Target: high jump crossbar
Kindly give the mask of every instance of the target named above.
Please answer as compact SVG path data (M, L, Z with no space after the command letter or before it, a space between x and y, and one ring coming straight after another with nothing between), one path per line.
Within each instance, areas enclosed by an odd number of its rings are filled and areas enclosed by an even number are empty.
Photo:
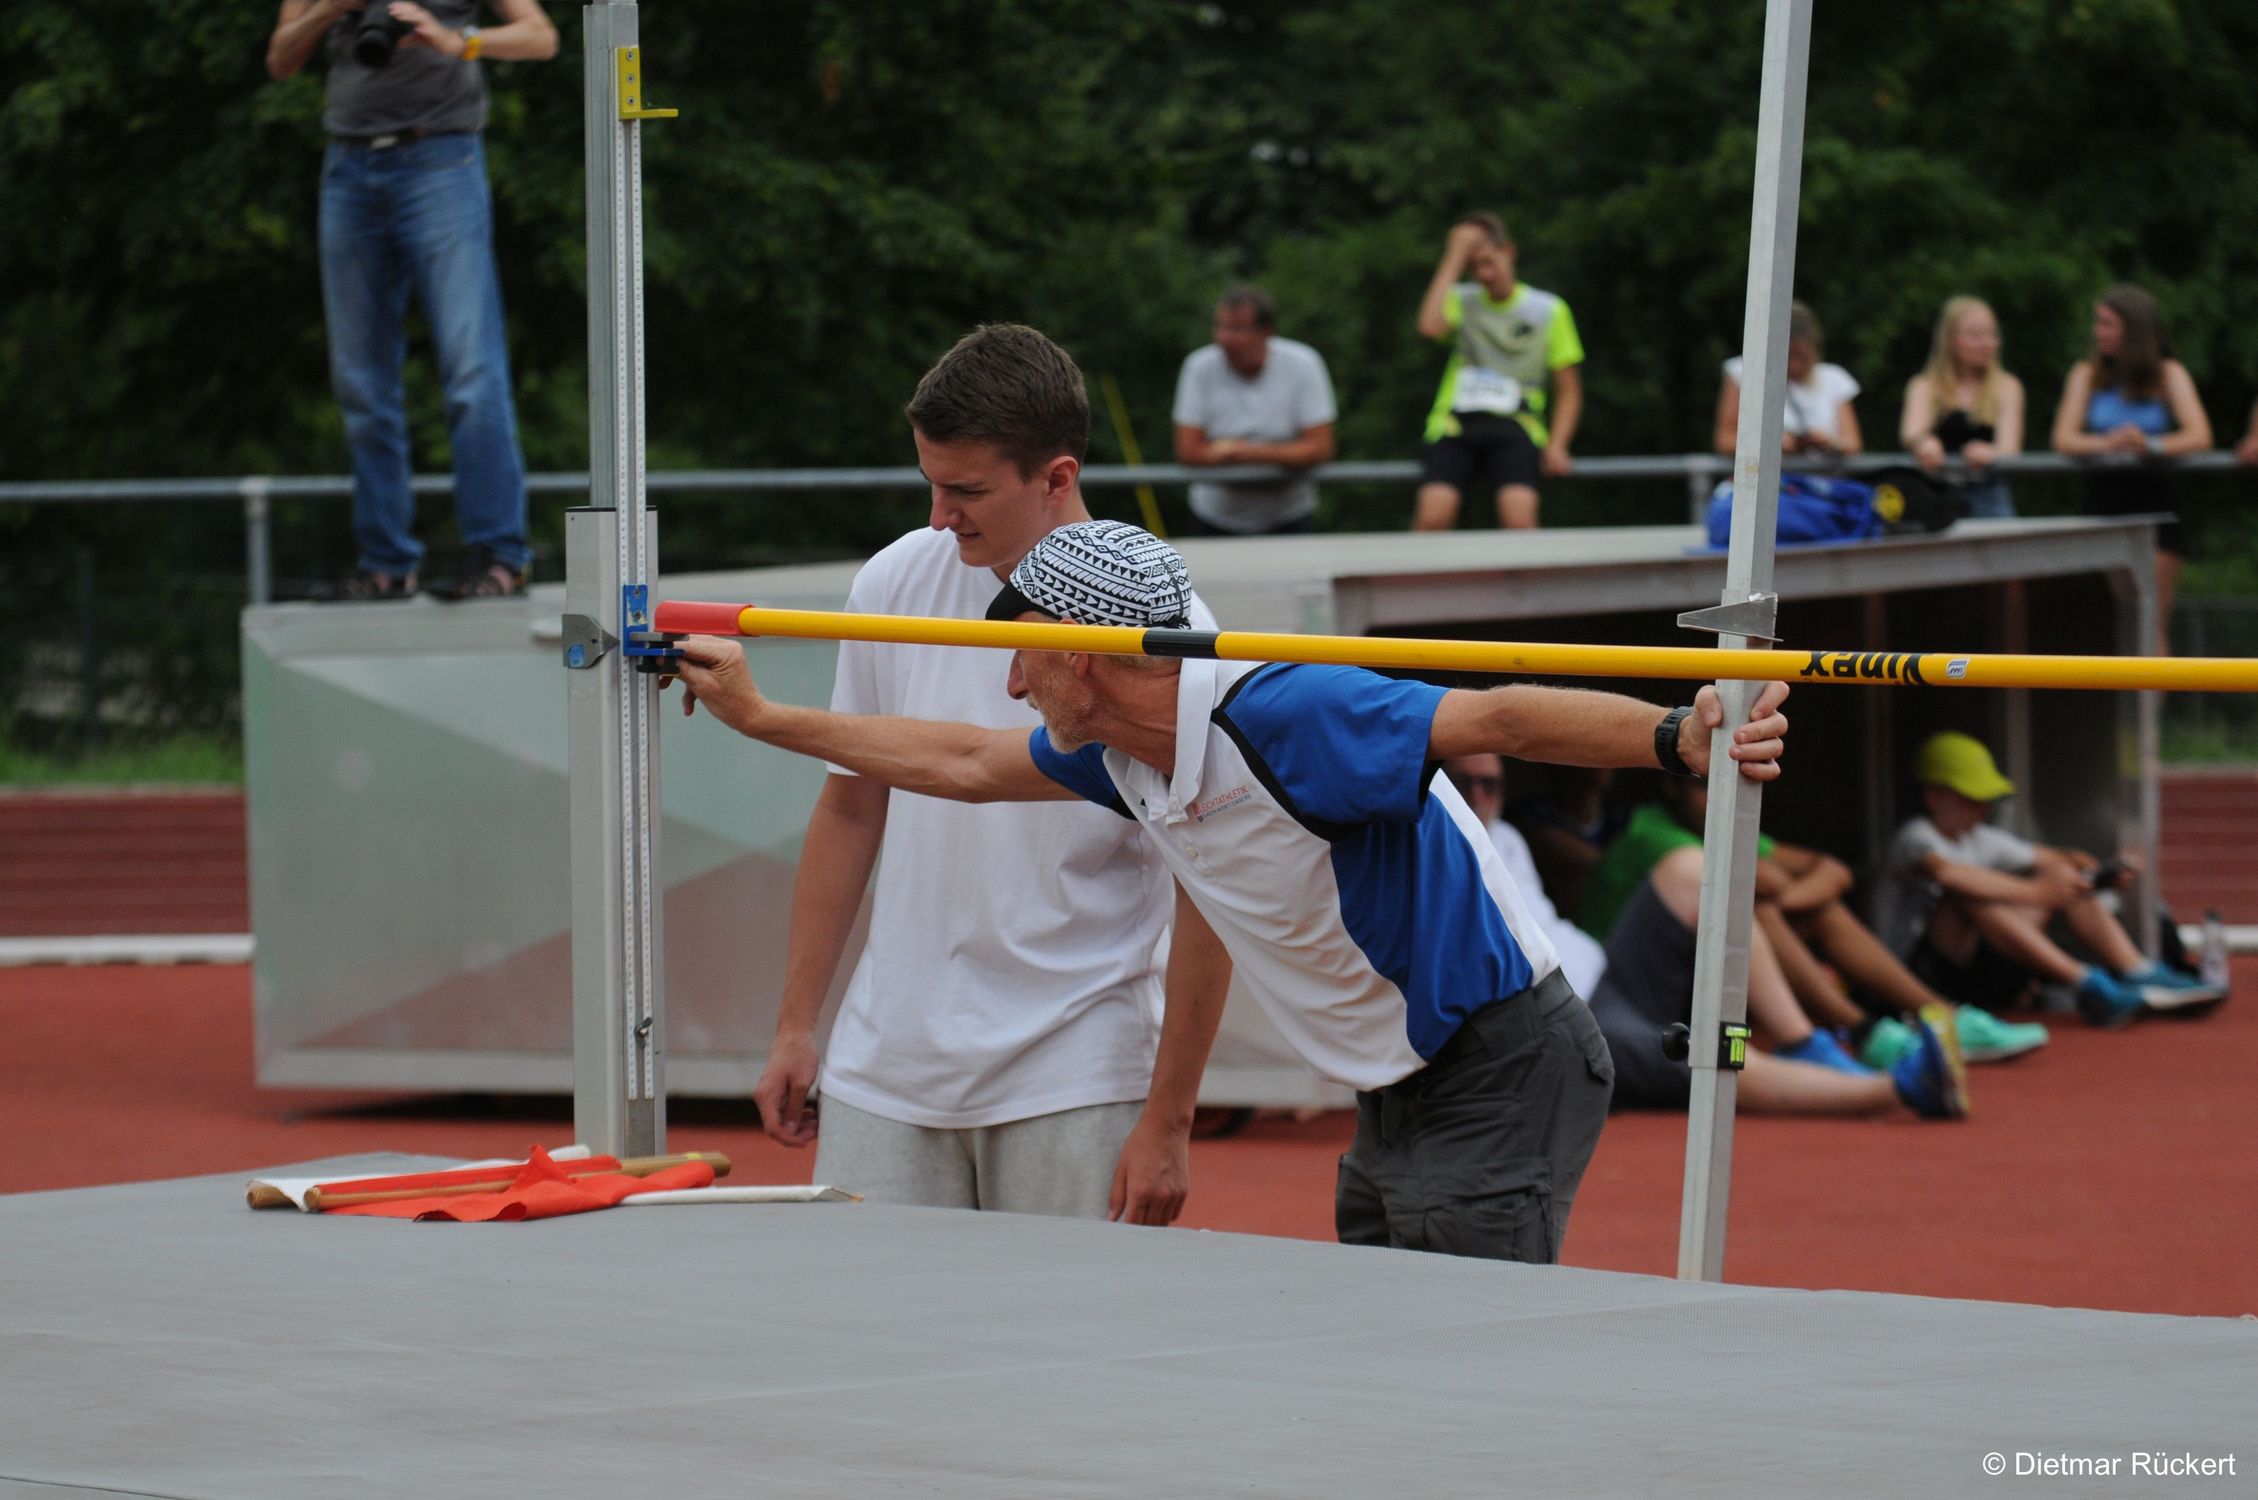
M2099 691L2258 692L2258 659L1613 646L1161 629L896 616L679 601L658 604L653 615L656 632L956 646L1220 660L1324 664L1481 674L1834 684L1871 686L2064 689Z

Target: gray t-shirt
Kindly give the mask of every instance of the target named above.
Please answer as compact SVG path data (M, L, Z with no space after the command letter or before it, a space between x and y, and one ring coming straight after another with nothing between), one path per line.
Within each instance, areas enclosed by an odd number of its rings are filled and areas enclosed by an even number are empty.
M397 48L386 66L372 70L353 59L353 39L368 11L346 14L323 38L327 61L325 127L332 136L367 137L414 129L443 132L483 130L488 101L481 62L452 59L428 47ZM420 0L442 26L458 31L478 20L478 0ZM368 0L371 12L387 0Z
M1933 852L1947 861L2017 875L2027 874L2037 863L2037 850L2031 843L2001 828L1983 822L1958 839L1947 838L1926 816L1912 819L1895 834L1886 854L1884 875L1876 893L1876 930L1895 953L1907 957L1917 946L1942 896L1942 887L1927 873L1925 857Z
M1174 400L1173 422L1202 429L1208 438L1272 443L1293 441L1309 428L1334 422L1337 414L1329 374L1321 355L1304 343L1272 336L1263 367L1251 380L1232 370L1218 345L1203 346L1184 359ZM1210 525L1235 532L1258 533L1310 516L1316 507L1316 482L1305 474L1279 483L1193 483L1190 492L1191 510Z

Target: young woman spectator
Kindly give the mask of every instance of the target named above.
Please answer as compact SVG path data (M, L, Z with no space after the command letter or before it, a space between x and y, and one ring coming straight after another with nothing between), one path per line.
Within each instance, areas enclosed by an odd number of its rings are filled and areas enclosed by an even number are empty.
M1782 452L1793 455L1857 454L1863 450L1862 434L1851 404L1862 388L1841 366L1822 362L1823 330L1817 317L1807 305L1795 301L1790 310ZM1738 356L1725 362L1715 424L1714 444L1717 451L1730 456L1736 449L1740 404L1742 359Z
M1956 296L1945 302L1936 325L1929 363L1907 386L1900 425L1901 440L1925 472L1939 475L1948 456L1959 456L1971 471L1960 491L1970 516L1980 518L2012 517L2015 513L2007 483L1990 471L1995 459L2022 452L2026 392L2020 380L1999 365L2001 339L1998 321L1989 305L1974 296Z
M2210 449L2214 434L2190 374L2171 354L2156 299L2138 285L2118 284L2104 291L2093 307L2091 352L2069 371L2052 429L2052 444L2057 452L2089 458L2119 457L2133 462L2099 468L2087 475L2087 514L2103 516L2160 513L2172 518L2158 529L2156 569L2160 654L2168 654L2167 626L2173 595L2187 553L2183 529L2174 511L2175 493L2170 471L2149 461Z

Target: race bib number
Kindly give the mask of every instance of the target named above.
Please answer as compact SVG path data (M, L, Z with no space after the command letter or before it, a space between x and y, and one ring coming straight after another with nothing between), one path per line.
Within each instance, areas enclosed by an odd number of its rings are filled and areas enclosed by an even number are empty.
M1522 392L1519 383L1510 376L1475 365L1463 365L1459 371L1451 410L1485 412L1508 417L1519 411L1522 405Z

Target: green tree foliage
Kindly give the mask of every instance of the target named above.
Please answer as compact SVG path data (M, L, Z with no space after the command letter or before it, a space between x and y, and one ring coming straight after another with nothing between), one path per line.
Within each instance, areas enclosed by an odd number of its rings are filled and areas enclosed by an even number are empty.
M683 116L645 129L652 463L703 467L901 463L910 456L900 405L933 355L979 320L1030 320L1122 385L1147 454L1165 453L1172 377L1225 283L1255 278L1278 294L1283 329L1327 353L1341 394L1344 456L1410 456L1442 359L1410 325L1450 219L1487 206L1513 224L1525 277L1570 299L1589 350L1583 453L1672 451L1706 444L1719 364L1739 341L1763 5L1756 0L1618 0L1552 7L1140 0L650 0L641 8L649 97ZM2036 445L2101 285L2134 278L2156 290L2223 435L2239 433L2258 374L2258 293L2245 266L2258 234L2258 10L2241 0L1932 0L1907 7L1822 3L1814 37L1798 287L1829 325L1829 353L1864 380L1867 431L1885 443L1944 296L1975 291L1995 303L2032 398ZM314 242L320 67L275 83L261 65L273 7L211 0L0 0L0 192L10 232L0 238L0 475L12 478L345 470L327 379ZM525 447L536 469L585 466L580 5L555 4L564 47L555 63L493 65L489 148ZM240 533L215 509L0 508L0 579L12 596L65 583L77 548L96 554L105 590L234 573ZM865 550L922 516L914 497L681 503L668 518L669 552L715 562ZM306 576L350 561L342 506L288 509L279 561ZM1547 504L1555 521L1672 518L1676 490L1569 487ZM420 363L410 373L418 464L446 467L436 383ZM2227 516L2240 486L2199 487L2229 551L2248 556L2251 524ZM1399 525L1403 496L1334 497L1340 523ZM2068 508L2074 493L2030 485L2026 504ZM2220 580L2254 583L2247 562L2219 561ZM553 548L562 522L545 504L536 525ZM1120 457L1101 416L1097 457Z

